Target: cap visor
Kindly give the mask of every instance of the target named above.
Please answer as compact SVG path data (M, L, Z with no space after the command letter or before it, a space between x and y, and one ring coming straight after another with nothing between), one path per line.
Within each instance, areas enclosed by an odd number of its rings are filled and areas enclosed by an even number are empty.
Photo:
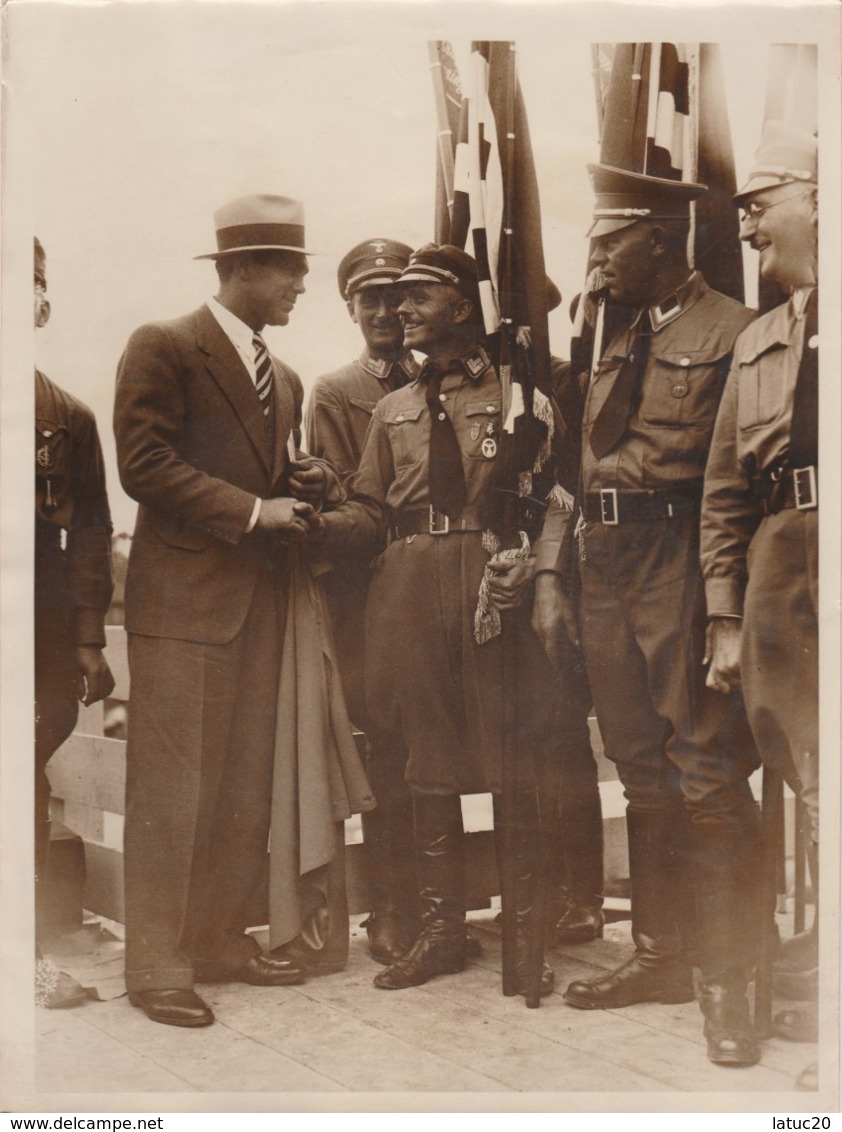
M596 220L586 234L590 238L596 238L608 235L628 227L645 218L637 217L633 218L603 219Z
M290 251L305 255L317 255L321 254L297 246L281 245L273 245L251 245L233 248L200 255L193 257L194 260L210 259L214 260L229 255L242 252L249 252L265 250Z

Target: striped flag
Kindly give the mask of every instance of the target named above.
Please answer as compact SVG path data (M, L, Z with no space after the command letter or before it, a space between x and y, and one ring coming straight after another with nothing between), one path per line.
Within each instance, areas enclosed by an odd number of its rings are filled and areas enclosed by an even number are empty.
M437 146L435 218L435 241L439 244L451 243L451 224L454 200L454 166L456 143L463 100L460 78L452 46L447 41L435 41L428 44L438 127Z

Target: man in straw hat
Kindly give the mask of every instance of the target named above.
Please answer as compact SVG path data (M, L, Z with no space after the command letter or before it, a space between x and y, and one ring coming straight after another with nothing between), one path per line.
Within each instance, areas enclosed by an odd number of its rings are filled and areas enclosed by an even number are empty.
M752 317L742 305L713 291L687 261L690 202L706 190L703 185L675 182L599 165L590 167L595 189L594 258L605 294L629 315L598 352L584 407L579 524L568 523L567 539L578 537L582 643L597 716L608 757L616 763L626 796L634 953L617 971L570 984L564 997L573 1007L611 1009L641 1002L685 1003L694 997L692 966L702 967L701 999L709 1057L716 1063L752 1064L760 1057L745 992L757 922L753 915L760 820L746 779L758 763L739 697L727 701L706 688L703 668L705 616L698 529L704 469L716 412L735 338ZM535 625L549 643L570 624L563 575L544 571L536 580Z
M365 736L367 773L378 802L376 809L362 816L370 912L365 922L371 957L386 965L404 956L418 933L417 884L414 861L411 797L403 776L407 753L401 734L381 735L366 710L364 671L365 604L371 575L370 563L379 547L344 552L331 561L332 570L322 577L339 657L343 685L351 719ZM341 260L337 274L339 293L364 340L363 352L355 361L318 379L307 407L308 451L325 459L336 469L349 495L360 462L365 436L376 404L386 395L417 378L420 366L404 343L403 327L398 313L401 297L397 283L413 249L390 238L375 237L356 244Z
M286 603L285 547L308 536L322 504L344 496L335 477L323 462L290 454L290 437L298 441L303 393L299 377L269 353L260 333L265 325L285 326L303 288L307 268L302 205L284 196L256 195L236 199L215 213L217 250L196 258L214 260L219 280L218 293L198 310L177 320L143 326L132 335L119 364L114 419L121 482L140 506L126 581L126 619L131 677L131 726L128 744L125 835L126 977L130 1000L156 1022L189 1027L211 1024L214 1015L193 989L194 981L234 980L271 987L303 981L302 969L286 956L265 954L245 932L245 904L261 875L268 843L278 682Z
M733 199L742 210L740 237L758 252L761 278L778 284L790 294L786 302L760 317L739 337L717 420L706 477L702 521L702 553L711 640L708 685L727 696L741 686L761 758L779 770L803 803L809 820L808 858L816 898L818 887L818 347L817 138L790 123L767 121L749 180ZM812 930L785 943L776 976L778 990L794 985L794 998L816 998L819 924L815 908ZM777 1033L797 1040L817 1040L817 1016L811 1007L783 1011L774 1021Z

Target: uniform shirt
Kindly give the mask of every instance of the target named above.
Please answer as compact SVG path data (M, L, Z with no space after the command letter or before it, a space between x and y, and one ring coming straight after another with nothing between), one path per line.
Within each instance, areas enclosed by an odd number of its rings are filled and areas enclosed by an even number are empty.
M381 399L374 410L354 486L354 499L335 512L324 516L329 542L338 545L353 545L360 540L371 540L385 524L389 512L413 511L429 507L429 467L430 421L425 385L419 379ZM450 364L442 381L439 403L452 421L461 452L467 492L466 507L477 506L494 475L501 429L501 384L485 351L481 348ZM494 456L483 455L483 442L493 439Z
M710 289L701 275L695 271L671 299L643 311L631 325L621 329L607 346L588 388L583 421L582 466L583 486L586 493L610 487L630 492L697 484L702 480L718 405L729 368L734 341L753 315L741 304ZM634 348L638 324L645 319L651 332L649 354L640 386L639 403L621 440L599 460L590 448L590 431L622 366Z
M307 445L310 453L327 460L337 472L344 487L350 488L350 481L359 466L365 438L375 406L383 397L418 377L420 367L411 353L394 362L374 357L367 348L356 361L318 379L308 405L306 424Z
M702 517L701 554L709 616L741 616L747 576L746 556L752 538L765 512L760 495L751 491L752 481L783 459L788 453L795 387L804 341L804 312L811 288L802 288L791 299L758 319L738 339L730 372L718 414L706 475Z
M35 515L36 519L35 594L36 608L64 606L73 645L105 646L104 624L114 585L111 545L111 525L103 459L95 419L90 409L35 370Z

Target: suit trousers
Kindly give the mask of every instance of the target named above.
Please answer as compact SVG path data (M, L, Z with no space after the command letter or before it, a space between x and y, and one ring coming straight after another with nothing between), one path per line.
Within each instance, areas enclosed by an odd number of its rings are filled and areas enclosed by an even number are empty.
M779 770L806 807L813 841L818 841L818 793L819 771L818 730L818 512L788 509L764 519L750 545L748 561L749 578L745 600L741 670L744 693L750 721L763 762Z
M261 566L243 627L229 644L215 645L129 634L131 713L128 739L125 828L126 980L128 991L190 988L193 984L192 959L218 960L236 969L259 948L244 932L248 905L257 885L265 882L265 859L268 848L279 672L285 620L288 574L282 557Z

